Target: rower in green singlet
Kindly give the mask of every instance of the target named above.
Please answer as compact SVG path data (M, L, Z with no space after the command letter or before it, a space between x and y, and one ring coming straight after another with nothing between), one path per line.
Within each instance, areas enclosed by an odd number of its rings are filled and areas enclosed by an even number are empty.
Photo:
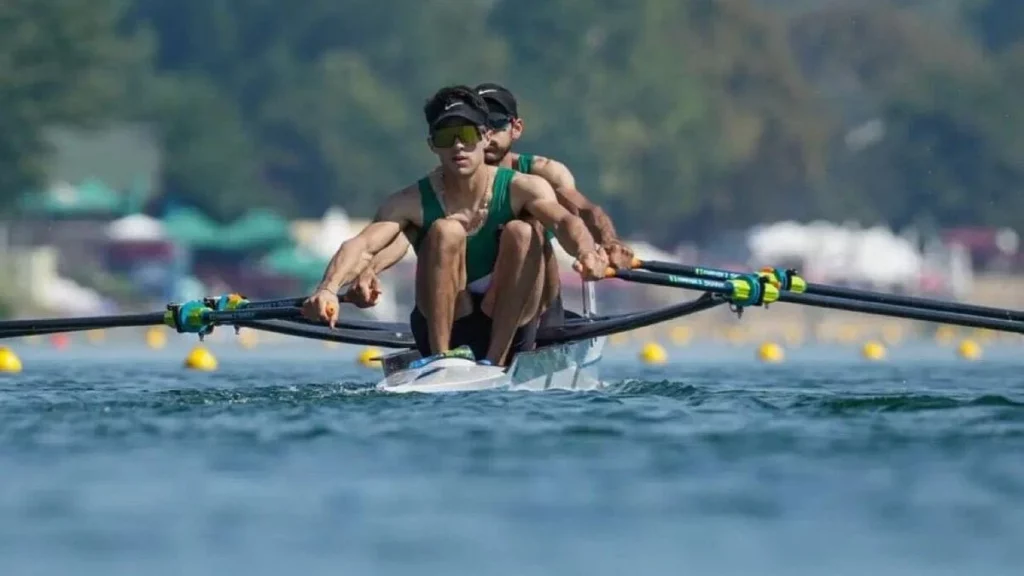
M612 266L623 269L632 268L633 252L619 240L611 220L599 205L592 202L576 189L575 178L569 169L562 163L543 156L513 152L512 148L522 135L526 125L519 114L517 99L508 89L498 84L486 83L475 88L488 104L490 125L493 131L491 142L484 154L488 164L509 167L523 173L541 176L552 185L560 203L573 213L579 215L587 225L591 233L608 254ZM559 271L551 241L555 238L550 229L545 229L545 287L542 299L545 311L540 320L540 326L561 324L564 320Z
M578 261L585 279L601 279L609 262L581 220L561 205L546 179L487 164L483 158L490 139L486 104L478 93L464 85L441 89L424 106L431 148L439 160L439 166L428 175L388 197L378 211L374 221L340 247L325 271L323 279L302 308L306 317L334 324L339 309L337 291L360 275L383 250L411 238L417 255L416 304L409 321L417 347L426 361L447 354L451 349L468 346L477 359L504 366L517 350L530 345L529 336L538 319L543 291L543 241L536 226L523 219L535 220L555 232L558 240Z
M592 202L577 190L573 174L564 164L543 156L512 152L512 147L523 133L525 126L519 114L516 98L505 88L496 84L481 84L473 90L486 101L488 112L488 124L492 132L484 155L487 164L511 168L521 173L539 176L548 181L555 191L559 203L583 220L591 234L608 255L611 265L621 269L631 268L634 252L620 241L610 219L600 206ZM407 252L409 245L405 238L399 238L376 257L349 291L348 298L359 306L366 307L374 305L376 296L379 292L379 273L397 263ZM560 324L563 319L559 272L551 241L555 237L550 228L545 228L544 267L545 284L542 299L542 314L540 325Z
M486 218L482 226L472 235L467 237L465 257L466 282L471 292L480 293L486 290L498 255L498 240L501 229L509 222L515 219L510 202L509 185L515 173L507 168L499 167L494 178ZM419 180L417 184L423 221L420 230L428 230L435 221L448 217L428 176ZM412 246L418 256L423 243L423 237L417 233Z

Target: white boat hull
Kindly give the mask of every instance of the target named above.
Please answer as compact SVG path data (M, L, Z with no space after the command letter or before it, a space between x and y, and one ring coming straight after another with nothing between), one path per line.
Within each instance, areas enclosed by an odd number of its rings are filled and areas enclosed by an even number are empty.
M552 346L517 354L508 370L499 367L479 365L472 361L460 358L448 358L440 359L418 368L409 368L409 363L420 356L414 352L404 352L391 355L384 359L385 378L376 385L377 390L395 393L420 393L461 392L505 389L538 391L551 389L572 390L589 390L602 386L597 370L606 339L602 337ZM593 282L584 282L582 288L583 315L588 318L596 313L596 296Z
M460 358L447 358L438 360L419 368L403 368L386 375L376 386L377 390L392 393L417 393L462 392L492 390L525 390L538 391L555 389L566 390L590 390L602 386L598 372L598 364L602 354L605 338L598 338L519 353L508 370L499 367L479 365L472 361Z
M409 393L460 392L492 389L504 387L508 384L508 374L500 367L479 365L472 361L459 358L447 358L438 360L420 368L402 370L386 376L377 386L378 390L395 393Z

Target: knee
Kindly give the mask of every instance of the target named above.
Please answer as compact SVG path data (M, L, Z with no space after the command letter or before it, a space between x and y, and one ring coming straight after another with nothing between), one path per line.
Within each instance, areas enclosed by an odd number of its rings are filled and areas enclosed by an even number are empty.
M502 231L501 237L500 241L502 245L513 245L519 247L526 248L534 243L538 243L542 237L536 226L521 220L513 220L506 223Z
M436 247L449 249L453 250L461 248L466 242L466 232L464 226L456 221L448 219L438 219L433 222L427 232L426 237L426 241Z

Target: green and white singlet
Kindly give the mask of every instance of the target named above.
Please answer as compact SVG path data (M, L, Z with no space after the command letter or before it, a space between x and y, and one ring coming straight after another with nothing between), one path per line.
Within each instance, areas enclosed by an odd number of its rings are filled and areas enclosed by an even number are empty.
M515 218L512 209L510 185L516 171L499 166L494 179L487 217L482 227L467 238L465 259L466 265L466 281L470 291L478 294L486 291L498 256L500 229L503 225ZM427 176L418 181L423 219L423 225L413 247L418 254L425 233L436 220L445 218L446 214Z

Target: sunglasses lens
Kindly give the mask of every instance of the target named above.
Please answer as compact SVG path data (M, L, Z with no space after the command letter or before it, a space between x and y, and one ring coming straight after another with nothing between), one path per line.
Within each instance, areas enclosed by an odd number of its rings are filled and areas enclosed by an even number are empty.
M476 127L467 125L441 128L435 131L432 135L432 141L435 146L439 148L448 148L454 146L456 140L460 141L465 145L470 146L480 141L480 135Z

